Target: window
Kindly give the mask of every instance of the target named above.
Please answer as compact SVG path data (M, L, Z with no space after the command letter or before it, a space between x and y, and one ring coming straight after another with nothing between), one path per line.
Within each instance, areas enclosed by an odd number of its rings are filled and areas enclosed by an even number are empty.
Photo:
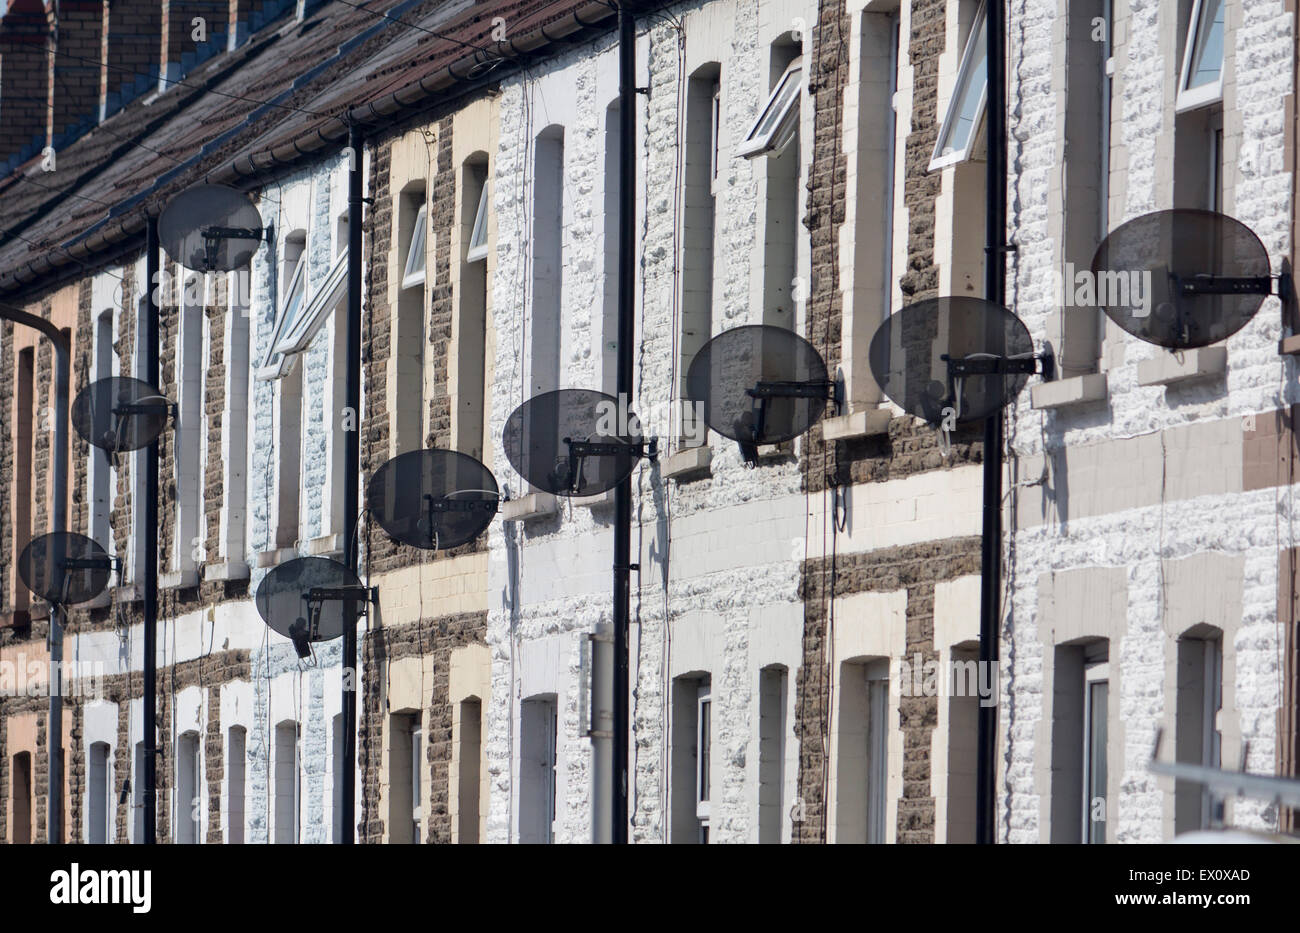
M303 378L302 367L295 367L277 382L278 400L275 446L277 477L277 504L275 538L270 549L287 549L296 547L300 530L300 497L302 486L301 474Z
M484 443L485 356L488 289L487 279L489 168L486 156L480 153L466 160L461 173L461 230L465 257L460 266L457 313L454 331L455 372L453 385L452 442L453 449L478 459L482 458Z
M343 814L343 780L345 764L345 744L344 717L338 713L332 719L332 755L331 759L332 783L331 791L333 840L336 844L342 842L344 833Z
M201 785L199 770L200 762L198 733L188 732L181 735L177 741L175 767L176 771L175 813L176 831L176 842L180 844L194 844L200 842L199 829L199 818L201 811L200 789Z
M300 776L298 762L298 727L296 722L285 721L275 727L274 762L274 832L273 841L277 844L295 844L299 837L299 820Z
M519 842L525 844L548 844L554 842L558 727L555 694L527 698L521 705L519 830Z
M564 127L550 125L535 140L533 186L532 275L529 394L536 395L558 389L560 384L561 333L561 300L563 291L564 240L565 226L564 157Z
M780 154L796 136L799 122L799 103L802 87L802 60L797 57L789 64L773 89L764 107L737 149L737 155L750 158L765 154Z
M399 256L404 256L404 267L398 299L396 330L390 344L395 370L395 394L391 404L395 419L393 426L394 455L424 448L424 372L427 336L425 322L426 315L425 258L426 217L425 190L420 186L402 193L397 200Z
M418 718L411 730L410 736L411 748L410 754L411 766L411 821L412 825L411 836L411 842L418 844L423 840L421 831L422 823L422 793L421 778L423 762L422 730Z
M110 777L110 748L107 743L97 742L90 746L88 759L88 799L86 803L87 841L91 844L106 844L109 840L109 818L112 807L112 783Z
M389 818L389 842L396 844L418 844L422 841L421 774L423 766L421 713L408 711L391 715L390 724L388 808Z
M227 787L225 841L230 844L244 844L246 731L243 726L233 726L228 730L226 775Z
M1091 844L1103 844L1106 840L1107 735L1108 709L1108 661L1102 660L1088 663L1085 668L1083 705L1084 709L1084 795L1082 810L1084 842Z
M847 661L841 666L840 697L838 713L836 764L836 842L841 843L884 843L887 838L888 792L889 704L888 659L858 660Z
M792 103L782 124L783 141L779 147L772 148L760 171L765 191L763 207L763 256L762 323L791 329L796 327L795 302L795 279L798 268L798 255L801 182L801 147L798 141L798 108ZM782 85L793 80L794 100L798 100L800 84L798 67L800 47L787 39L773 44L770 53L769 73L775 76L774 96L780 97Z
M427 207L421 204L416 215L406 257L402 282L402 289L411 288L422 285L425 281L427 222Z
M489 185L485 177L481 187L467 250L466 258L469 263L487 259L488 251L488 239L487 222L489 191Z
M786 752L786 712L787 672L784 667L774 666L760 670L759 681L759 840L760 844L779 844L782 840L785 807L783 789Z
M672 718L670 780L670 842L691 844L708 843L711 814L711 749L713 729L712 717L711 678L707 673L693 673L674 678L672 690Z
M721 145L721 139L722 119L720 101L720 82L715 81L710 111L710 118L711 128L709 149L710 153L710 178L715 194L719 174L719 156Z
M946 843L976 843L976 805L978 712L980 704L978 666L978 647L976 643L953 648L951 654L952 672L948 697L939 701L947 703L947 760Z
M711 716L712 706L710 685L705 684L699 688L697 703L697 746L698 753L696 775L696 815L699 822L700 843L709 844L711 774Z
M112 554L113 544L109 520L116 484L113 466L107 451L93 446L89 452L90 492L91 506L89 536ZM113 334L113 312L108 310L98 314L94 334L94 380L112 378L114 357Z
M197 304L184 302L178 310L179 330L176 340L177 413L173 454L173 477L176 527L172 542L171 569L184 571L195 570L198 562L193 557L200 533L202 506L202 488L200 473L200 452L205 438L203 393L204 381L204 308L202 297ZM202 295L203 278L191 272L189 283L197 283L197 294ZM187 282L185 296L195 295L195 289Z
M458 840L460 844L475 844L479 842L480 784L481 774L480 763L482 751L481 728L481 700L472 697L464 700L459 704L458 769Z
M1222 74L1224 62L1224 38L1225 0L1195 0L1193 7L1183 54L1176 110L1180 112L1220 101L1222 97Z
M331 312L343 305L347 296L347 256L346 251L335 259L323 283L314 291L304 305L300 302L293 308L294 316L292 321L286 321L273 352L287 355L297 353L306 349Z
M1177 664L1175 756L1177 762L1215 768L1221 766L1221 736L1218 720L1222 707L1222 634L1216 630L1207 630L1203 635L1180 638L1177 644ZM1175 831L1179 833L1210 828L1223 821L1223 801L1202 784L1186 781L1175 781Z
M1175 116L1174 207L1222 211L1224 204L1224 175L1225 155L1223 149L1223 105L1217 103L1180 113Z
M10 837L13 844L30 844L32 840L32 757L29 752L21 752L13 756L11 760L10 776L12 807L12 815Z
M14 539L13 555L20 555L31 539L31 513L34 435L33 412L34 398L34 351L31 346L19 351L16 387L16 414L14 470L13 475L15 480L13 517ZM14 609L25 609L29 604L28 590L23 585L15 585Z
M930 171L964 161L970 157L977 141L984 110L987 78L985 12L981 4L961 58L957 79L929 166Z
M306 262L301 258L305 248L305 237L296 238L292 237L285 242L284 257L286 269L275 326L258 374L261 379L276 378L284 374L291 363L277 348L283 343L286 336L294 327L305 300L306 286Z
M132 824L133 832L132 841L137 844L142 843L144 838L145 801L144 797L146 758L145 747L143 741L135 744L133 766L132 808L133 816Z
M719 65L711 64L702 67L688 79L684 153L683 228L681 266L681 306L677 392L684 397L688 369L696 354L712 335L716 204L715 200L717 112L719 81ZM684 423L679 436L702 436L702 432L691 432ZM691 407L683 406L684 419Z
M619 261L619 134L620 106L616 101L607 107L605 120L603 242L603 264L604 278L602 314L599 333L594 336L599 342L599 351L596 357L600 367L600 390L614 396L617 391L618 273Z

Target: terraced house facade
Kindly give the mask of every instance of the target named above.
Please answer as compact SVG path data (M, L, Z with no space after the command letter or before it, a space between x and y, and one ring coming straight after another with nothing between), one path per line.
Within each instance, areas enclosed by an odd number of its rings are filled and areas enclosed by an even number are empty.
M176 407L160 442L157 824L160 842L447 843L607 841L614 764L608 732L613 494L567 501L530 486L512 468L501 440L507 417L527 398L558 388L616 388L619 95L615 9L601 0L262 4L120 0L52 6L13 0L0 25L1 301L53 321L73 346L73 395L98 377L142 375L146 220L188 186L218 182L248 193L267 229L246 270L204 277L163 257L159 389ZM633 471L629 839L638 842L973 842L977 693L948 679L978 654L983 443L978 424L943 435L885 399L867 361L871 337L888 316L924 298L984 294L986 12L982 0L698 0L637 6L635 408L660 451ZM1277 0L1015 0L1009 6L1008 305L1058 361L1058 379L1032 382L1008 410L997 789L999 842L1156 841L1224 819L1256 829L1288 828L1289 814L1246 802L1223 803L1145 770L1159 728L1167 759L1295 774L1297 641L1291 568L1292 320L1276 298L1226 344L1174 357L1056 299L1050 283L1067 262L1085 267L1103 236L1127 219L1170 206L1222 210L1255 229L1277 270L1294 258L1294 13ZM63 654L96 674L63 705L65 841L129 843L142 839L144 452L109 455L72 436L68 523L123 562L108 591L68 613ZM440 552L394 542L368 513L358 523L361 580L378 593L359 627L354 827L342 826L346 671L339 641L321 642L307 661L260 619L254 597L266 574L300 556L342 558L350 547L344 490L349 431L359 436L362 489L389 459L426 448L456 450L488 465L504 493L498 517L477 541ZM53 364L49 342L7 322L0 331L0 669L33 672L0 697L0 840L46 840L48 609L14 572L24 546L51 527ZM838 382L837 402L806 436L746 457L697 418L685 373L708 338L745 323L791 328L816 347ZM362 408L347 405L347 246L355 222L362 233ZM359 215L348 188L354 170L364 179Z

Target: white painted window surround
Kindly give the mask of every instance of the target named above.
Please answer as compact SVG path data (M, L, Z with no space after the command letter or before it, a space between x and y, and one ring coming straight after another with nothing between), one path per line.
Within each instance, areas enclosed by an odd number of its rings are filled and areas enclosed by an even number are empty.
M941 128L929 166L932 171L967 160L974 150L981 128L986 99L986 57L987 49L985 7L981 4L963 52L956 83Z
M1222 100L1225 26L1225 0L1195 0L1183 53L1176 110L1180 112L1208 105Z

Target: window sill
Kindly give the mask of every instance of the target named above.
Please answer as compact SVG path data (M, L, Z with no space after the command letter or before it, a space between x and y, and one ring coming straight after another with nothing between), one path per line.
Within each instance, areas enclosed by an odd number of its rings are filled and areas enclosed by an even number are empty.
M1044 382L1031 387L1031 407L1036 410L1051 410L1087 404L1106 400L1108 393L1108 381L1106 373L1095 373L1059 379L1051 382Z
M127 604L141 602L143 599L143 589L139 584L133 583L128 583L112 589L114 603L123 604Z
M612 488L600 494L594 496L584 497L576 497L572 499L573 504L577 506L592 509L614 505L615 493L615 489Z
M158 586L160 590L178 590L191 589L197 587L199 583L199 574L197 570L183 570L159 574Z
M306 547L306 553L311 556L337 557L343 554L344 550L343 534L335 533L313 538L308 541Z
M1279 342L1279 355L1300 355L1300 334L1296 334L1291 336L1285 337Z
M1152 359L1140 361L1138 365L1138 385L1143 386L1169 385L1196 380L1222 377L1226 372L1227 350L1222 345L1183 351L1181 360L1174 353L1163 353Z
M263 551L257 554L257 567L261 569L271 568L298 557L297 548L281 548Z
M675 478L705 472L711 472L712 449L708 444L681 449L664 459L661 471L662 478Z
M96 610L109 608L112 604L112 593L107 587L92 599L82 603L78 604L77 608L89 610Z
M874 408L852 412L846 415L828 418L823 421L823 439L827 442L843 441L866 437L888 434L889 426L892 419L892 412L887 408Z
M227 561L208 565L204 568L203 577L206 582L224 582L246 580L250 578L250 569L246 561Z
M554 495L543 492L533 492L516 499L507 500L501 504L500 513L503 521L526 521L554 514L558 511L558 504L557 499Z

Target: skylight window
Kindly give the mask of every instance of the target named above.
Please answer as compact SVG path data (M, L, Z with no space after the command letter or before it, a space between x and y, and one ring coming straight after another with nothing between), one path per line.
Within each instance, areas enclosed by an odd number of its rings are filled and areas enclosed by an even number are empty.
M416 215L402 281L402 288L409 288L423 284L425 280L426 252L426 206L422 205Z
M1224 62L1224 34L1225 0L1195 0L1184 52L1176 109L1181 112L1217 102L1222 99L1222 74Z
M932 171L970 159L977 138L985 107L987 73L987 43L984 6L981 5L963 53L954 90L936 144L929 167Z
M800 93L802 85L802 58L796 58L786 70L771 93L763 109L737 150L737 154L749 158L765 154L779 154L795 136L798 126Z
M487 219L488 209L489 185L485 179L482 187L467 252L467 261L472 262L486 259L488 252Z

